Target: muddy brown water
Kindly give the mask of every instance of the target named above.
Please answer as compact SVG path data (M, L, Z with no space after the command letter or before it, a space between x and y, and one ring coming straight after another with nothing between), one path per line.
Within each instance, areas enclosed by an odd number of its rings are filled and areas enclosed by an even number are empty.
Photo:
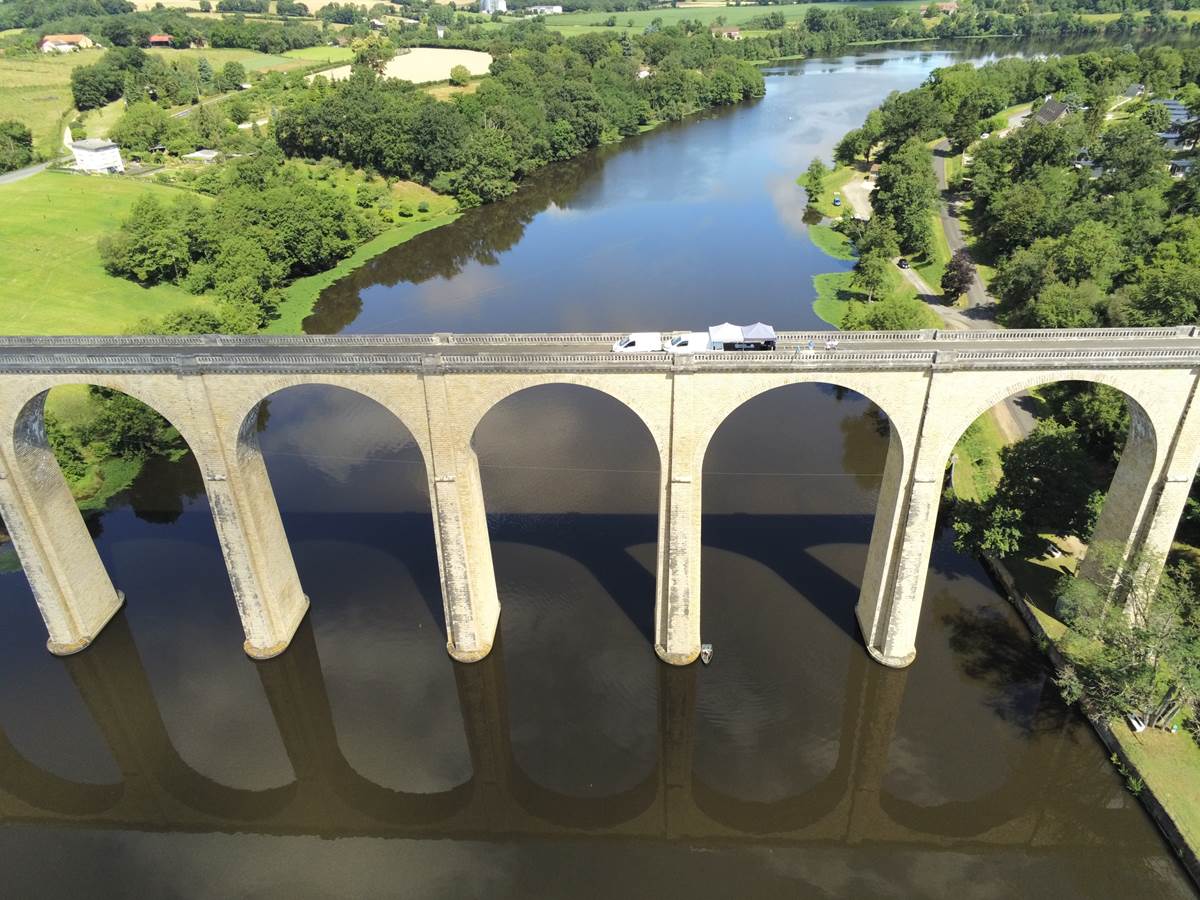
M869 661L852 617L886 449L887 421L861 396L813 385L784 388L746 403L717 433L704 464L703 638L717 648L712 666L664 667L651 651L657 458L645 429L617 401L579 387L545 387L514 396L490 412L477 433L503 614L496 648L484 663L463 667L447 658L424 469L408 433L373 402L340 390L297 387L272 398L260 437L311 610L289 652L266 664L248 661L198 472L193 465L151 464L115 508L91 522L99 549L128 604L89 651L54 659L23 575L0 573L0 843L7 896L204 896L631 897L1065 897L1194 896L1184 873L1079 716L1064 707L1030 637L975 562L954 552L944 532L934 550L914 666L892 672ZM843 268L808 243L795 175L892 90L916 86L933 67L995 50L884 50L769 69L765 100L681 124L547 170L516 196L406 244L329 289L306 326L312 331L528 330L698 328L727 319L813 327L811 274Z

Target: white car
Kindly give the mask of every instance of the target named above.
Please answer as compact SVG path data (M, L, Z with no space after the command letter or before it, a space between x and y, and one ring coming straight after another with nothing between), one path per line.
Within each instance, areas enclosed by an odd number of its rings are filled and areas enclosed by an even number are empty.
M689 332L672 336L663 348L669 353L676 354L689 354L705 352L713 352L708 332Z
M655 332L639 332L633 333L613 343L612 351L616 353L651 352L661 352L664 348L662 334Z

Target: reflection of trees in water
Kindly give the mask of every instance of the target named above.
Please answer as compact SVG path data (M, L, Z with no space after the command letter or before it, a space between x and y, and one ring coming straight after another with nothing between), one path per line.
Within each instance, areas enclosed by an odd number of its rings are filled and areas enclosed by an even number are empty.
M975 681L982 682L988 692L984 702L1001 719L1022 729L1027 733L1058 731L1066 718L1066 708L1059 700L1043 658L1034 651L1029 638L1003 610L988 607L969 609L961 608L942 617L942 621L949 630L949 645L962 672ZM947 596L939 602L952 606L955 602Z
M429 231L375 258L325 290L303 325L305 333L324 334L340 332L355 320L362 311L361 291L376 285L394 286L400 283L420 284L435 278L449 279L458 275L468 264L497 265L500 255L519 243L529 222L552 204L561 208L569 208L584 183L602 170L605 153L601 150L547 167L523 184L518 192L506 199L468 212L455 222Z
M203 495L205 490L198 464L190 452L176 462L163 457L155 457L147 462L126 493L125 498L136 517L146 522L164 524L174 523L183 514L185 503Z
M843 417L839 424L843 439L843 454L842 461L843 471L853 475L856 485L865 490L878 489L882 470L886 460L886 451L880 453L880 437L886 442L892 434L888 418L877 406L868 402L866 408L856 415L848 414ZM861 395L850 393L854 399L862 400Z

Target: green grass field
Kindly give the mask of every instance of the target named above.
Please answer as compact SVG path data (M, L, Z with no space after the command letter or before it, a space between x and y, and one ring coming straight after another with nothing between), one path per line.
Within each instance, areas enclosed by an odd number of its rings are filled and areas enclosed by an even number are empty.
M314 61L301 58L290 58L290 56L266 54L253 50L234 48L179 49L153 48L146 52L171 60L205 57L215 68L219 68L232 61L240 62L249 72L262 71L284 71L305 67Z
M288 59L301 60L306 63L321 62L336 62L340 63L351 62L354 57L353 51L348 47L326 46L318 46L287 51L282 55Z
M943 276L951 255L945 233L942 227L939 215L935 212L931 214L931 232L932 238L930 255L926 258L920 258L912 260L913 267L934 291L940 290Z
M43 154L57 154L61 147L62 124L65 116L74 107L70 84L70 74L75 67L97 62L103 54L98 51L82 51L64 55L0 56L0 120L14 119L23 123L33 131L35 150Z
M46 172L14 184L0 185L0 207L5 211L0 221L0 330L7 334L117 334L145 316L159 317L168 312L204 301L173 285L144 288L105 273L96 247L98 238L116 228L138 196L151 191L168 198L178 195L176 189L131 179Z
M813 281L817 296L813 303L813 309L819 318L833 326L839 327L851 301L867 301L867 295L853 285L853 272L834 272L815 275ZM897 268L889 271L888 286L876 299L895 296L915 296L915 291L902 276ZM941 320L933 310L926 307L927 320L921 327L936 328L941 326Z
M575 12L545 17L547 27L569 36L588 32L608 21L610 17L615 17L617 30L641 32L656 19L661 19L666 26L685 19L712 24L720 17L727 26L737 26L774 12L780 12L788 22L804 18L811 7L843 9L849 6L894 8L898 10L920 8L920 0L865 0L865 2L823 2L765 7L757 5L733 6L680 6L675 8L620 12ZM503 17L502 22L509 23L519 21L518 17Z
M813 243L826 254L835 258L849 261L856 258L851 243L847 237L829 225L818 224L808 226L808 234Z

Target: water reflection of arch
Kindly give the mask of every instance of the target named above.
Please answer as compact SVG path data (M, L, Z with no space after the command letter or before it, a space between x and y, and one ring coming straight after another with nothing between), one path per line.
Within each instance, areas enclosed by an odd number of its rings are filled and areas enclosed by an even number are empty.
M311 623L307 618L298 629L289 652L257 669L299 785L330 790L347 807L371 820L398 826L435 823L451 818L469 806L475 793L473 781L467 781L447 791L428 794L402 791L382 786L361 775L349 762L341 749Z
M146 773L177 802L210 816L245 823L268 820L293 801L297 790L294 783L257 791L230 787L199 773L183 759L171 740L125 616L119 613L96 641L92 652L66 658L63 662L122 771Z
M501 782L510 800L531 816L566 830L615 829L650 812L659 798L662 775L661 757L646 776L628 789L601 797L578 797L559 792L540 784L521 768L513 751L508 711L508 690L504 673L502 636L499 631L492 653L480 662L455 668L476 778L486 782Z
M116 807L125 794L125 782L113 784L92 784L73 781L42 769L21 754L5 734L0 730L0 783L6 791L31 807L70 817L84 817L97 816Z

